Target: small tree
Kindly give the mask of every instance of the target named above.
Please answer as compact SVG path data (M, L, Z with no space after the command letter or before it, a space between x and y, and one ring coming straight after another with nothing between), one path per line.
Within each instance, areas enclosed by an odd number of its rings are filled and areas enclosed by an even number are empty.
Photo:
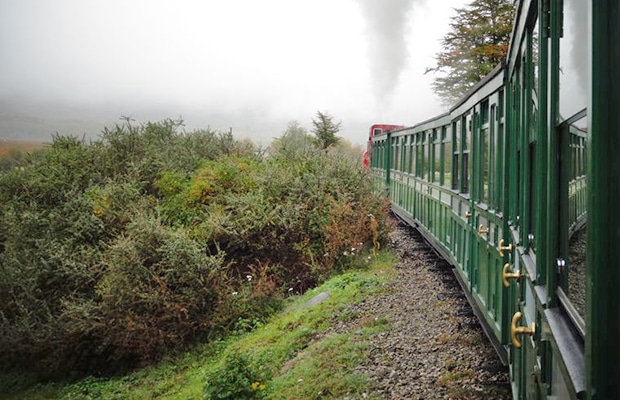
M440 72L444 76L438 76L432 85L435 92L441 99L444 104L450 105L460 98L472 87L495 68L506 56L509 44L515 7L513 0L474 0L464 8L455 8L456 14L451 18L450 30L442 40L442 51L436 54L437 66L427 69L425 73L432 72Z
M271 153L283 153L308 150L310 149L314 149L314 142L313 138L304 127L301 126L298 121L290 121L286 129L280 137L274 138L270 146Z
M314 128L312 131L315 134L318 145L321 149L325 149L337 143L340 139L336 135L340 130L341 122L335 123L331 115L317 111L317 116L312 121Z

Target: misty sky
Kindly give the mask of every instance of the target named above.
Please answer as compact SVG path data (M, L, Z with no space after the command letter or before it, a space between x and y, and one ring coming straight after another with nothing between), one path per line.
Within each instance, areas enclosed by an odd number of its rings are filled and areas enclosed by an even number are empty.
M265 144L282 133L289 121L296 120L308 129L317 110L328 112L342 122L341 136L357 144L364 142L368 126L375 122L413 124L444 111L430 87L432 75L423 76L425 68L434 65L433 57L440 48L440 39L446 33L453 8L463 6L466 0L174 0L0 0L0 138L33 135L37 132L98 135L104 126L112 126L122 115L131 116L139 122L182 117L188 130L210 127L219 130L232 129L236 137L248 137Z

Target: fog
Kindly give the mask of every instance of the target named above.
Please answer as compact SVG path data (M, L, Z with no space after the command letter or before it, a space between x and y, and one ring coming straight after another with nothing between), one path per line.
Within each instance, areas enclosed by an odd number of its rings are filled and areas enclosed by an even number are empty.
M289 121L295 120L308 129L317 110L327 112L342 122L341 136L356 144L363 143L368 126L376 122L412 124L442 112L441 104L431 90L432 75L424 75L425 68L433 65L433 57L440 49L440 39L447 32L449 18L454 8L466 4L465 0L435 2L419 0L297 0L234 1L198 0L54 0L0 0L0 138L47 138L55 132L96 137L104 127L118 122L121 116L129 116L140 122L182 117L188 130L208 127L215 130L232 130L236 137L248 137L264 145L283 132Z

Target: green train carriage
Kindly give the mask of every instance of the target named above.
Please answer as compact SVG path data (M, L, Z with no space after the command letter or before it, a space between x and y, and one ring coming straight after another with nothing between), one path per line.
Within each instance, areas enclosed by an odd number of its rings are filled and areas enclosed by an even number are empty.
M613 265L619 253L620 225L615 205L620 202L620 134L614 117L620 114L618 83L620 76L620 5L612 0L548 0L544 1L523 0L518 3L508 59L468 93L449 112L408 128L386 131L372 137L372 165L378 190L388 190L395 214L417 227L440 253L455 266L455 272L502 361L510 366L513 394L516 399L620 398L620 350L616 337L620 337L619 269ZM571 257L569 242L587 225L586 266Z

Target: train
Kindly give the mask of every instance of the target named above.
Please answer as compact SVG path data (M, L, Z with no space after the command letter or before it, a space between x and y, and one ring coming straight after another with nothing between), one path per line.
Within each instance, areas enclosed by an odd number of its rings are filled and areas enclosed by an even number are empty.
M620 3L616 0L518 0L508 53L504 61L446 112L412 126L372 125L365 160L370 167L376 190L389 194L394 215L415 227L452 266L489 339L509 371L514 399L620 399L620 267L616 264L620 259L620 74Z

